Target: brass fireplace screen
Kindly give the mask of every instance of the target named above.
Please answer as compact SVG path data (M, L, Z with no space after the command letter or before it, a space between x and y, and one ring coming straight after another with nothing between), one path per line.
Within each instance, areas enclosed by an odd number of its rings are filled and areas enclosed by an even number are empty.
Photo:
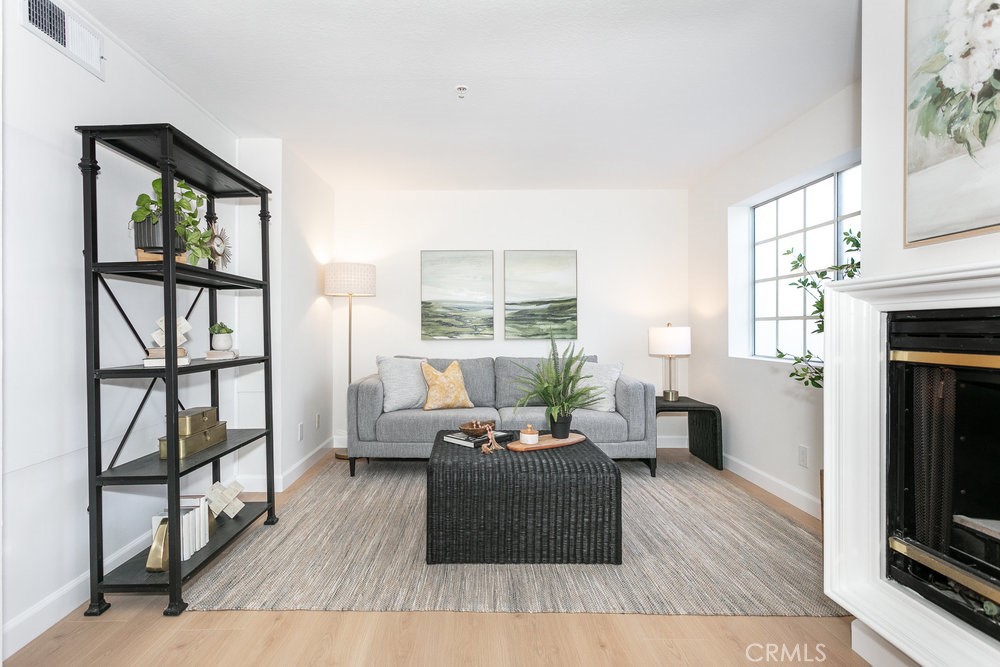
M910 588L988 634L1000 639L1000 309L969 309L958 311L913 311L889 314L888 422L887 511L887 577Z

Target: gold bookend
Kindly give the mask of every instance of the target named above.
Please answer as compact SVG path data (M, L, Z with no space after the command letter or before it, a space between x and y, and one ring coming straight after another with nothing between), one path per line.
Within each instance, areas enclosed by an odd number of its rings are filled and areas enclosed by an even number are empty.
M164 517L158 525L154 535L152 544L146 564L146 570L150 572L163 572L167 570L169 562L168 539L167 529L168 525L168 520Z

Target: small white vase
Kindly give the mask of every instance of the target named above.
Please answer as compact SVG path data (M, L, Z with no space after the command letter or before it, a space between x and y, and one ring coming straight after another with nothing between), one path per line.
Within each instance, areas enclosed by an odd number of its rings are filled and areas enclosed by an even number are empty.
M233 343L232 334L228 333L218 333L216 334L212 334L211 341L211 346L213 350L218 350L223 351L232 349Z

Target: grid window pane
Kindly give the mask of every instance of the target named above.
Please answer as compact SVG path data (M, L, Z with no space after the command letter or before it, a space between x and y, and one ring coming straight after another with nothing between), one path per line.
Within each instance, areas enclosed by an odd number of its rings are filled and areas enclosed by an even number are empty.
M833 221L835 217L834 175L810 186L806 190L805 199L806 205L805 214L806 218L805 222L806 226L810 226Z
M860 211L861 207L861 164L841 173L840 182L840 215L846 215Z
M804 332L805 320L782 320L778 322L778 338L777 347L784 353L795 356L802 356L804 353Z
M803 227L804 213L803 206L804 198L804 194L803 190L797 190L778 199L778 234L781 235L789 233Z
M777 284L775 280L767 280L769 281L760 282L755 285L755 298L754 305L756 317L761 318L775 317L777 306Z
M838 239L840 245L841 257L841 263L847 263L851 258L860 261L861 257L859 252L847 252L851 249L844 240L842 233ZM843 221L841 226L844 231L851 231L855 233L861 232L862 226L862 216L858 215Z
M776 236L776 214L777 206L773 201L765 205L754 208L754 222L755 242L767 239Z
M776 328L777 322L773 320L762 320L755 323L754 354L758 356L774 357L776 353L777 343L777 339Z
M778 317L802 317L805 315L804 306L804 290L793 284L790 279L783 279L778 281Z
M778 275L784 275L798 272L792 269L791 264L794 258L805 250L804 241L804 235L800 233L781 238L778 242L779 263L778 270ZM786 256L787 251L793 251Z
M822 358L824 353L824 337L822 333L815 333L818 320L807 320L806 349L814 355Z
M777 260L775 252L776 242L772 241L756 246L755 252L754 273L755 280L774 277L776 274L776 264Z
M808 269L812 271L822 270L836 263L836 249L835 230L832 224L807 230L806 235L805 255Z

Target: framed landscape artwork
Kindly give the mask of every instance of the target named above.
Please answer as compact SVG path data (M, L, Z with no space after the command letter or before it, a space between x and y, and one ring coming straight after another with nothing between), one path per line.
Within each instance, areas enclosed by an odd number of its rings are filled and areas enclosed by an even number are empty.
M950 0L907 0L906 69L906 121L905 245L919 245L1000 230L1000 131L996 127L1000 106L1000 8L989 2L957 2Z
M551 335L560 339L577 339L577 277L576 250L507 250L505 254L504 278L505 282L505 339L524 339L547 338Z
M494 339L493 251L450 251L421 251L421 339L426 340L465 339Z

